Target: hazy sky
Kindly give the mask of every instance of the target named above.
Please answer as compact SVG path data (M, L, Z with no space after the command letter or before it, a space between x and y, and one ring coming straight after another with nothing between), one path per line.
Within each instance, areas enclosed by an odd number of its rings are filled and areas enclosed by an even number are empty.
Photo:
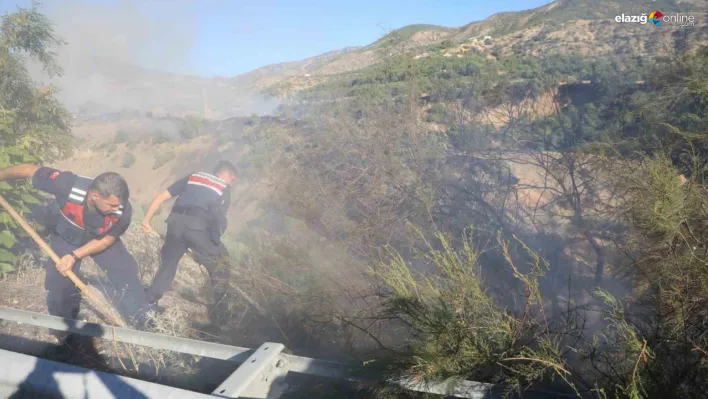
M535 8L551 0L431 0L427 1L381 0L340 1L334 0L272 0L250 1L224 0L142 0L126 1L104 0L45 0L41 9L57 23L57 29L73 48L71 52L87 52L116 57L147 67L174 72L210 76L231 76L250 71L258 67L281 62L298 60L345 47L370 44L389 30L416 23L424 23L455 27L479 20L497 12ZM28 8L32 0L0 0L0 13L12 11L15 5Z

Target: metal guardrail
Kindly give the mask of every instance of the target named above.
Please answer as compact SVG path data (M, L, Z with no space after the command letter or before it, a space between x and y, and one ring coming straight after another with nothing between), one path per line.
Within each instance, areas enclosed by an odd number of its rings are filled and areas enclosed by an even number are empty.
M275 343L266 343L257 350L152 333L94 323L72 320L23 310L0 307L0 319L114 341L138 345L227 361L241 365L210 397L237 397L244 389L253 391L256 397L266 398L267 392L271 391L277 376L290 372L355 382L365 381L352 376L353 365L291 355L282 353L283 345ZM478 399L489 398L493 388L492 384L464 381L453 384L403 381L398 384L408 390L463 398ZM5 351L0 354L0 365L4 368L13 368L12 364L6 364ZM168 397L164 392L158 393L157 388L151 386L155 393L153 397L161 399ZM269 347L272 352L277 351L276 355L265 354ZM45 370L53 372L57 366ZM16 375L12 381L17 381Z
M73 399L154 398L167 399L172 398L201 399L213 399L213 396L171 387L122 376L111 374L38 358L23 354L0 349L0 398L27 397L40 398L45 397Z

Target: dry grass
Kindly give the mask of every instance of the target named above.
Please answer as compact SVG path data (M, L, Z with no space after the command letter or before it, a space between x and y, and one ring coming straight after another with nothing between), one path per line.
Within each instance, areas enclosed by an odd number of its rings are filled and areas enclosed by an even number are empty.
M98 354L104 357L103 364L117 373L133 375L152 380L157 380L195 373L194 364L200 359L172 352L96 339L93 339ZM34 260L32 256L28 253L22 256L16 272L0 282L0 305L40 313L47 313L43 284L45 272ZM203 335L198 326L207 323L206 307L185 299L171 290L160 304L165 307L165 312L159 315L152 315L155 322L154 332L165 335L197 339ZM159 254L159 245L145 238L135 225L123 238L130 250L140 262L143 282L149 282L157 267L155 254ZM35 352L56 342L46 329L0 321L0 332L9 336L23 338L34 342L27 350ZM203 298L204 294L198 290L199 282L204 282L198 271L198 266L185 257L182 263L176 288L182 289L182 284L187 284L183 291L192 292L196 298ZM90 289L105 299L107 295L105 275L92 260L87 259L82 262L82 279L89 284ZM79 320L97 323L107 323L83 300ZM190 291L194 286L198 289Z

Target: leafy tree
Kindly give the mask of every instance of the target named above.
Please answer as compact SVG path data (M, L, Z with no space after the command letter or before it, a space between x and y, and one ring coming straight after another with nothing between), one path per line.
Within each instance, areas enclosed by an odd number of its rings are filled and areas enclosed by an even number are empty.
M13 13L3 15L0 30L0 168L23 163L48 164L61 157L67 156L72 146L69 124L69 114L55 98L53 87L39 87L31 78L27 68L25 55L40 63L50 76L60 75L62 71L57 62L52 48L65 43L56 36L48 19L41 14L36 5L29 9L20 9ZM0 223L5 227L0 236L0 275L11 271L16 258L10 251L15 245L22 232L6 213L0 213ZM20 213L27 214L31 211L25 204L37 203L36 192L27 181L0 182L0 192Z

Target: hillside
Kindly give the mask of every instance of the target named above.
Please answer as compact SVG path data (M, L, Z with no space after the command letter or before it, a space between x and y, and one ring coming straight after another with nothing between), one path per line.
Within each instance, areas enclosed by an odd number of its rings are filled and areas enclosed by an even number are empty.
M660 10L664 12L694 12L706 9L705 3L699 0L678 1L674 0L645 1L639 0L557 0L535 9L517 12L508 12L496 14L481 22L474 22L459 29L456 38L462 38L481 35L504 36L520 30L532 28L537 26L556 27L568 22L578 20L612 20L615 16L623 13L633 15L647 14L654 10Z
M428 57L463 57L467 54L479 54L491 59L498 60L505 57L545 56L558 54L591 57L603 56L652 57L672 48L677 49L687 43L694 47L708 42L708 18L704 18L708 7L705 2L691 0L678 3L670 0L661 2L603 1L591 4L586 2L569 0L560 0L532 10L496 14L482 21L474 22L459 28L447 28L430 25L413 25L396 30L368 46L357 49L319 68L302 68L303 74L282 79L280 83L266 88L266 92L282 97L287 97L303 89L307 89L357 71L376 65L388 54L398 54L403 50L413 53L417 59ZM623 13L638 15L652 7L679 12L690 12L696 17L694 26L666 25L659 28L649 24L615 23L614 17ZM332 70L340 73L333 76Z
M558 0L536 9L495 14L484 20L457 27L444 27L422 24L403 27L368 45L335 50L312 58L266 66L235 77L206 78L168 74L100 58L72 59L64 68L67 75L58 81L59 97L77 114L89 106L108 112L124 109L149 110L163 114L184 115L191 114L214 119L270 113L280 102L261 93L275 94L280 97L316 85L341 74L361 70L379 62L392 50L386 48L394 44L423 56L438 54L449 56L474 51L493 57L514 55L577 54L590 56L619 53L634 56L651 56L657 53L658 43L675 41L677 37L687 37L695 44L708 40L706 11L708 3L700 0L662 0L658 1L604 0L593 2L574 0ZM612 19L622 13L647 13L654 9L670 12L693 12L696 16L696 26L686 27L667 25L656 27L651 24L618 24ZM491 36L491 41L484 41L485 36Z

